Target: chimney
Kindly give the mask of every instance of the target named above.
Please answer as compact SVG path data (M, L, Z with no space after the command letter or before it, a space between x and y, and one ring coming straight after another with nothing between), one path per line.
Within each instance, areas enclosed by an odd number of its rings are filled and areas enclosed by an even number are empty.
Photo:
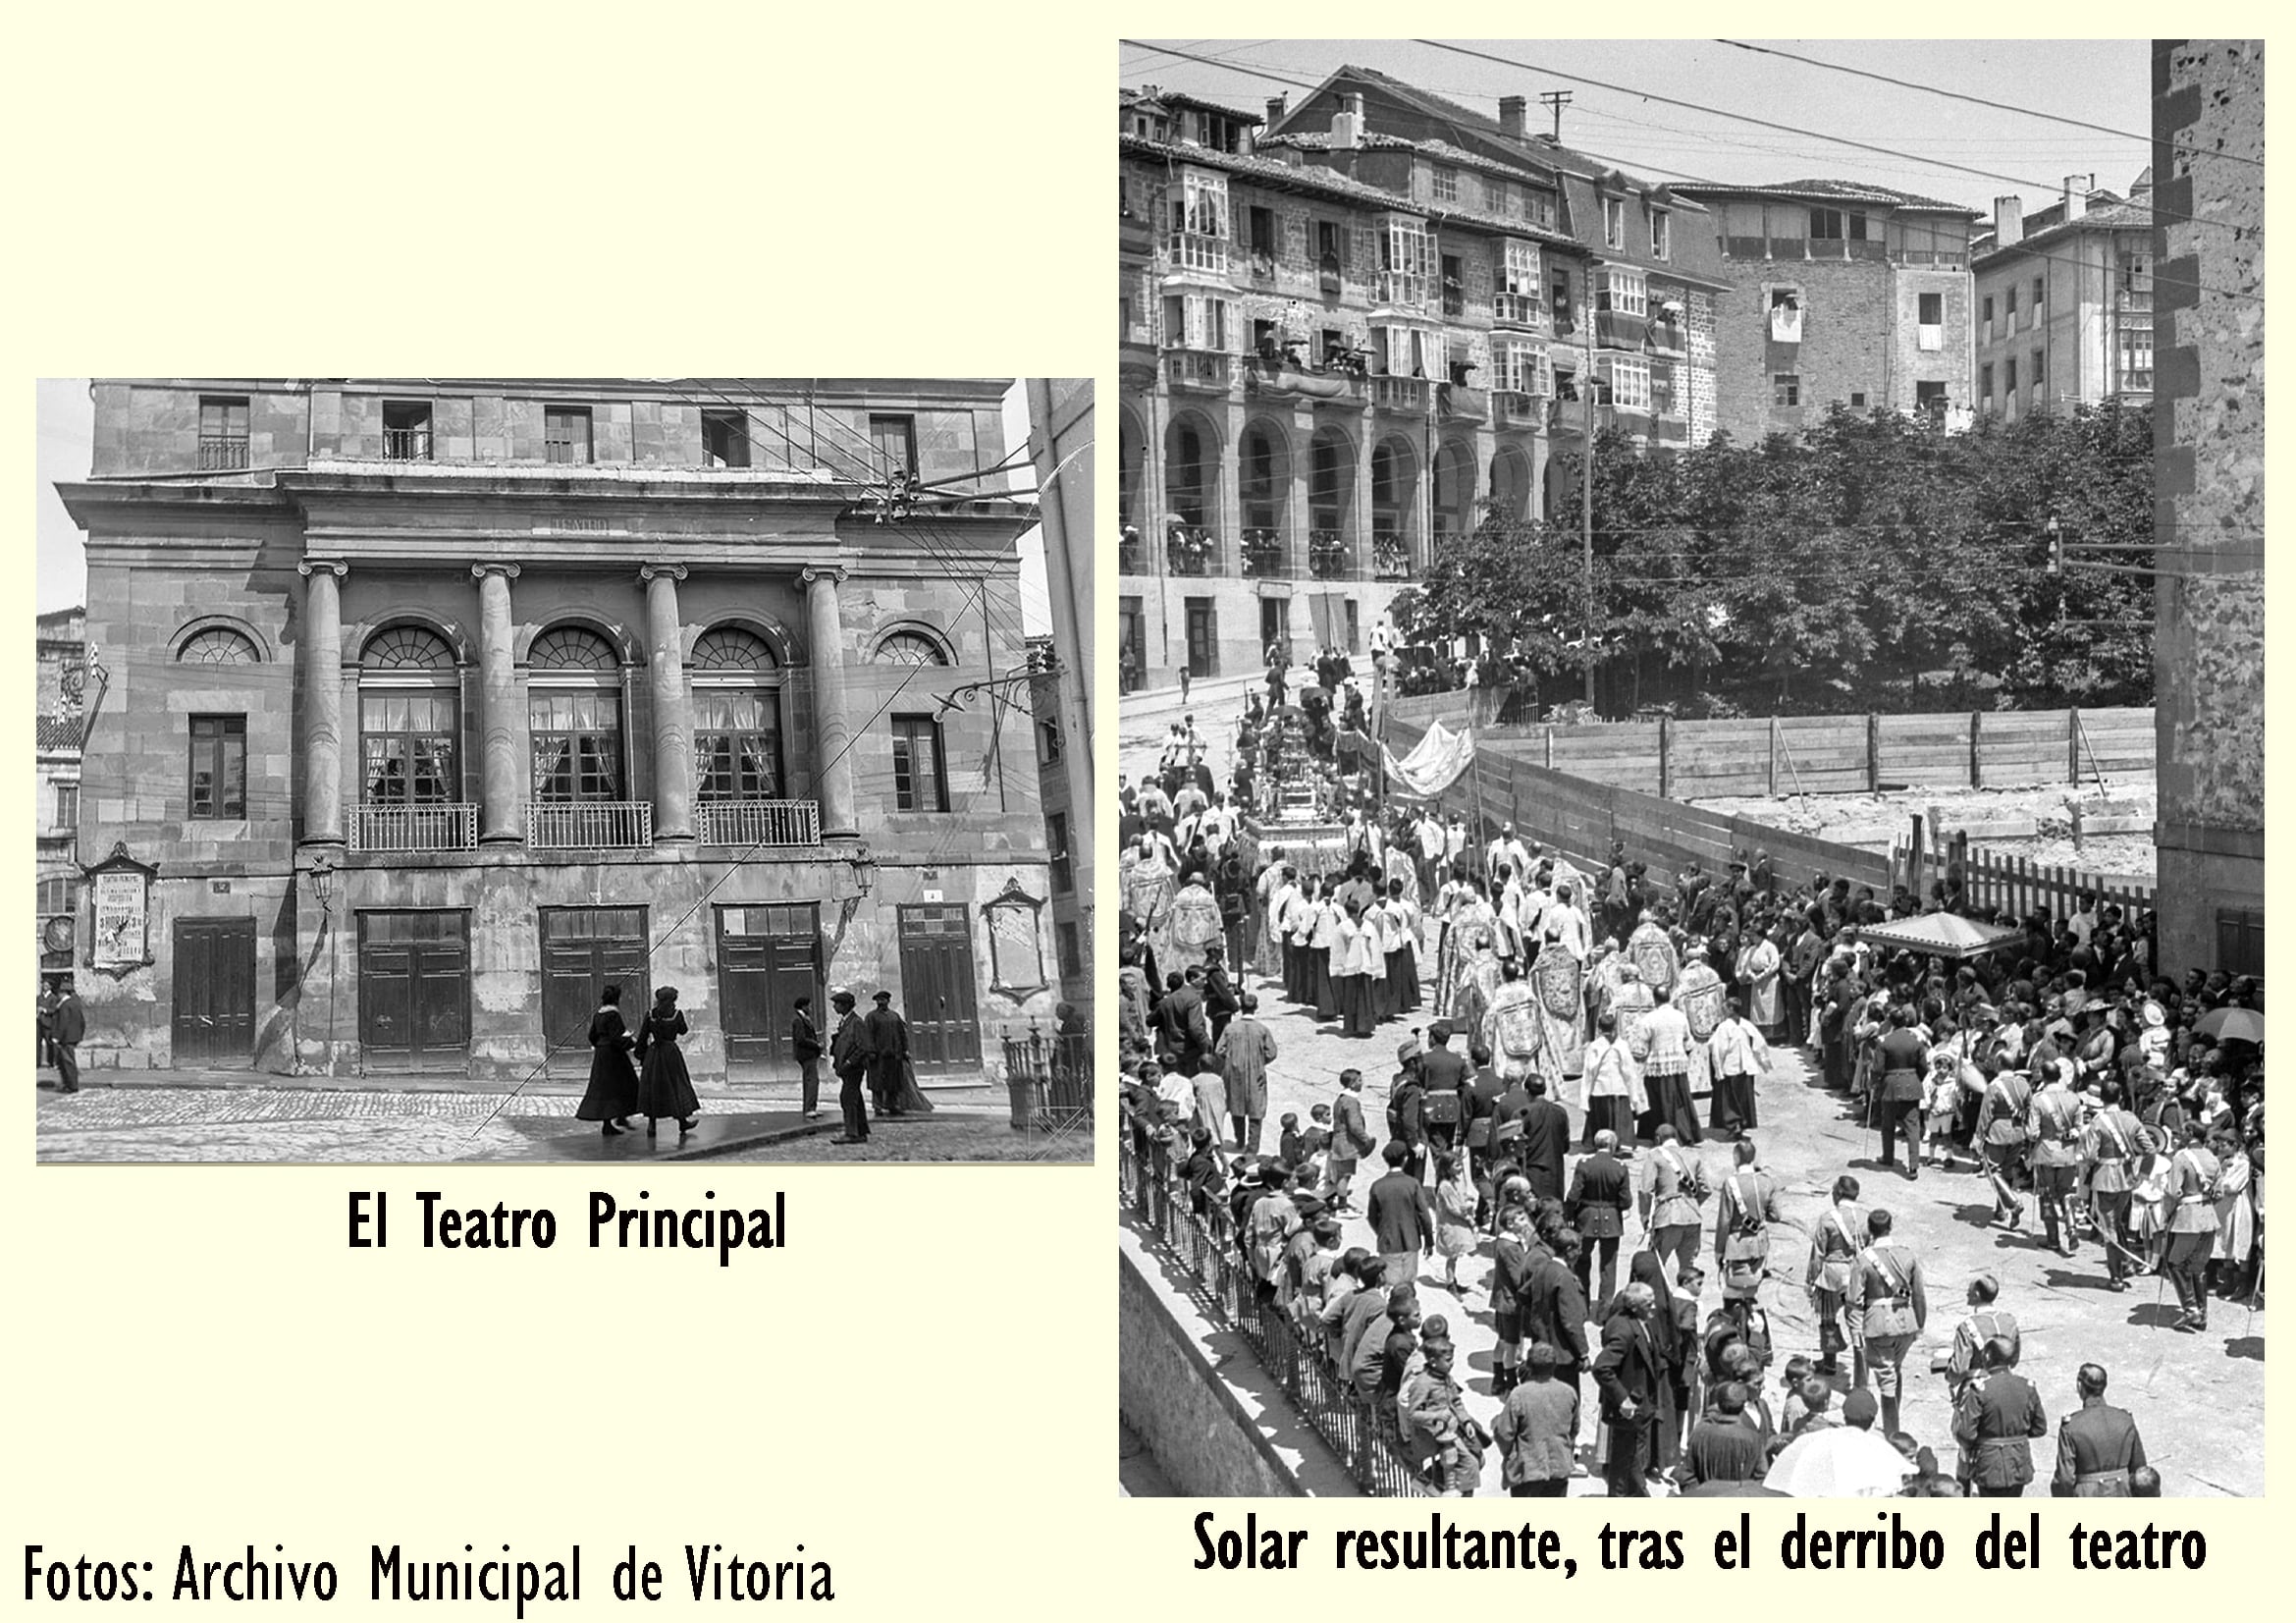
M2013 195L1996 196L1995 207L1996 248L2002 248L2015 245L2022 241L2022 205L2020 197Z
M1362 98L1360 92L1348 92L1341 97L1341 110L1333 115L1329 137L1330 150L1353 152L1360 147L1363 122Z
M2084 217L2089 192L2094 187L2094 174L2081 175L2066 175L2063 184L2063 220L2068 223Z
M1526 108L1526 98L1519 95L1502 96L1499 101L1499 122L1504 135L1519 139L1525 137Z
M1287 97L1283 93L1267 98L1265 106L1266 116L1264 128L1271 135L1285 118L1287 111Z

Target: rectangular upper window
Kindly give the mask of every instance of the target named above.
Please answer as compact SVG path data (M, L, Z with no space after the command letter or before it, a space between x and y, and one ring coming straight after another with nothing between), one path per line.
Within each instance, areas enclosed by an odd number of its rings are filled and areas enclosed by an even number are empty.
M237 819L246 817L246 735L244 715L193 715L189 719L188 817L195 819Z
M1248 222L1251 251L1256 256L1273 257L1277 250L1276 218L1272 208L1255 205L1248 209Z
M1641 271L1618 267L1605 267L1600 296L1600 308L1635 316L1647 316L1647 282Z
M1073 860L1069 851L1068 819L1065 813L1048 813L1045 818L1052 888L1056 893L1066 893L1074 890Z
M1670 212L1654 208L1650 213L1650 246L1652 257L1663 260L1669 256L1670 232Z
M1842 211L1838 209L1813 207L1809 211L1809 237L1813 240L1839 241L1843 239L1845 234L1845 223Z
M1650 365L1646 360L1620 356L1609 361L1612 404L1618 409L1637 411L1650 410Z
M249 403L246 397L201 397L198 459L201 470L244 468L249 465Z
M1773 405L1780 407L1798 407L1800 380L1798 374L1773 374Z
M386 403L383 408L384 424L384 455L388 460L427 460L432 459L432 410L429 403Z
M870 436L881 475L912 475L918 471L915 436L915 420L913 415L872 415L869 420Z
M896 811L947 812L949 800L940 724L930 715L896 715L891 718Z
M1624 198L1604 197L1603 202L1604 233L1606 245L1613 249L1623 249L1626 242L1626 206Z
M544 436L546 459L556 463L589 464L592 460L591 413L588 407L550 406L545 409Z
M1432 195L1437 201L1455 202L1459 200L1459 172L1453 167L1433 164L1430 168L1430 183Z
M702 412L702 428L706 462L713 467L746 467L750 465L750 443L746 411L706 409Z

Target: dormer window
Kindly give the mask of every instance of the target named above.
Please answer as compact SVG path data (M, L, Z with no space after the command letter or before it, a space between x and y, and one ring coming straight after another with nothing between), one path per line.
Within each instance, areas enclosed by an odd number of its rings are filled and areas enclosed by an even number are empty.
M1624 198L1605 196L1603 200L1604 235L1606 246L1615 250L1623 250L1626 243L1626 206Z

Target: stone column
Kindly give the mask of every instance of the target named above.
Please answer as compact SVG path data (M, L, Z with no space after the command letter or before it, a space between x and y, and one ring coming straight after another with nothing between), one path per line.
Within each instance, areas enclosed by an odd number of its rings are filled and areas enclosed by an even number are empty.
M517 694L513 666L513 631L509 581L521 572L517 564L487 563L470 566L480 591L479 653L482 727L480 832L481 843L520 843L524 840L529 744L527 719Z
M639 578L645 585L654 743L655 832L656 840L690 840L693 837L693 747L691 707L682 661L681 627L676 583L687 576L685 566L652 563L640 568Z
M296 567L306 581L302 639L305 731L302 756L303 843L343 844L346 839L343 806L342 718L343 703L342 629L338 581L348 571L342 562L305 560Z
M807 592L808 634L813 672L818 789L825 837L851 837L857 833L851 759L852 739L847 719L844 641L836 588L848 575L842 567L832 565L805 567L799 577Z

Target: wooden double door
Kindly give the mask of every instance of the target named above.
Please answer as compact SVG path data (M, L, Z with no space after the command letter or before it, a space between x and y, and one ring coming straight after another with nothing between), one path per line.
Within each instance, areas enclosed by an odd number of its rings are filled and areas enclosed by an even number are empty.
M647 909L640 907L547 907L540 910L543 980L543 1038L548 1054L548 1070L555 1075L587 1075L592 1055L586 1036L607 985L620 987L619 1010L633 1032L651 1005L654 994L648 976Z
M898 923L901 987L896 1005L908 1023L912 1061L920 1071L942 1071L975 1068L981 1063L982 1048L977 1002L975 959L966 907L946 904L917 904L898 907Z
M250 1061L254 1044L256 929L252 918L178 918L173 925L172 1008L171 1031L173 1060L178 1065L240 1065Z
M718 907L716 950L721 1019L728 1064L775 1079L795 1078L799 1072L789 1042L796 998L812 997L812 1015L826 1041L835 1022L823 998L818 905L813 903L729 904Z
M468 1065L470 1019L470 959L468 914L458 909L360 911L357 921L359 1034L362 1066L369 1071L464 1073Z

